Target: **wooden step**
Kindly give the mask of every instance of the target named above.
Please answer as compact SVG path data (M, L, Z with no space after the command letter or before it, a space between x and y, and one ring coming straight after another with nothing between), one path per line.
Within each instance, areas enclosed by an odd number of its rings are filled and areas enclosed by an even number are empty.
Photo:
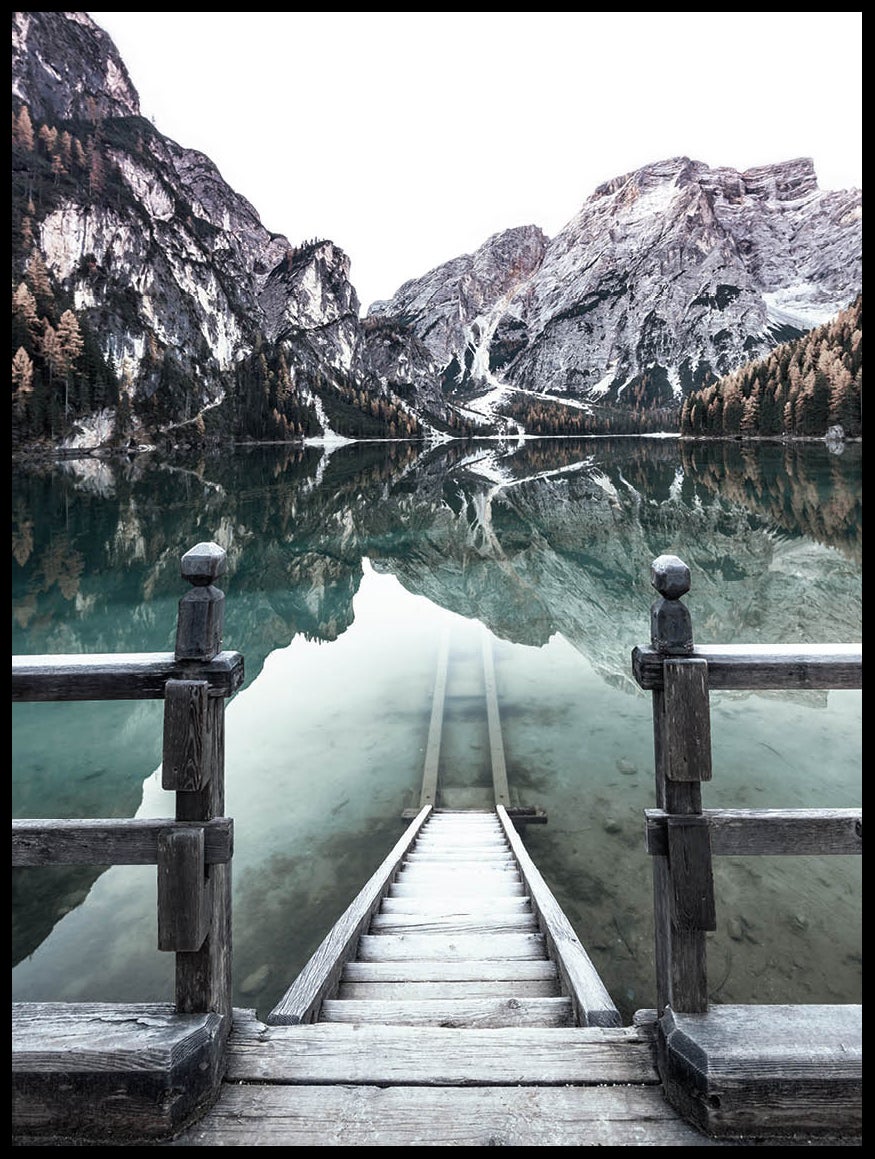
M452 883L454 892L458 891L465 897L509 897L525 895L526 890L522 882L509 879L498 878L484 881L456 881ZM395 882L389 887L388 896L395 897L423 895L428 892L445 895L449 887L448 883L433 879L430 883L405 880Z
M303 1084L401 1084L418 1086L487 1085L511 1087L536 1085L645 1083L659 1090L652 1050L652 1037L644 1027L497 1028L407 1027L320 1022L296 1026L266 1026L250 1011L235 1010L234 1025L229 1047L227 1080L235 1085L261 1081Z
M549 959L534 959L478 960L474 959L415 961L350 961L344 967L341 977L344 982L490 981L488 980L515 982L530 980L550 980L556 978L556 966Z
M423 933L464 934L481 934L538 932L537 920L534 914L524 912L515 914L489 914L484 913L473 915L445 914L410 914L388 913L375 915L370 926L370 934Z
M369 1023L392 1025L483 1028L512 1027L566 1027L572 1025L573 1016L570 999L561 997L531 998L502 997L497 999L358 1000L350 999L324 1000L320 1017L320 1022Z
M423 934L379 935L364 935L360 938L357 956L360 961L460 960L471 959L504 961L508 959L547 959L544 935L532 933L500 933L488 936L459 935L448 938L444 935Z
M315 1021L447 1027L541 1026L546 1029L577 1025L616 1026L620 1018L569 925L541 880L505 811L471 814L435 813L425 805L402 838L268 1016L271 1025L293 1025Z
M410 852L402 864L404 866L424 863L431 864L467 864L472 868L487 865L494 867L506 867L516 871L516 862L507 851L500 848L457 846L450 848L437 845L432 848L416 848Z
M562 993L558 969L548 957L546 943L506 834L495 815L451 818L431 815L400 862L391 885L358 942L355 961L344 966L336 992L322 999L319 1022L475 1029L519 1027L559 1028L575 1025L575 1012L571 999ZM546 968L535 977L510 977L509 964L524 962ZM384 970L394 964L392 978L356 975L356 969L377 965Z
M435 893L419 894L412 892L406 896L396 896L384 898L380 908L380 913L386 915L397 913L431 914L438 913L471 915L481 913L513 914L531 910L531 901L527 895L500 896L459 898L448 899Z
M510 997L519 998L544 997L560 997L558 977L541 980L476 980L454 981L435 980L431 981L361 982L349 982L341 980L337 997L341 999L396 1000L449 999L472 999Z

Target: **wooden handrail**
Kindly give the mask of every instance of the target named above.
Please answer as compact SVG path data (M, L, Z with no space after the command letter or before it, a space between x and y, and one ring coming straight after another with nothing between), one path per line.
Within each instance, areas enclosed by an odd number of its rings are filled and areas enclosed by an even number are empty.
M645 811L646 849L653 858L655 959L658 1015L670 1007L675 1013L702 1013L708 1010L705 934L716 927L712 861L713 855L821 855L862 853L862 809L702 809L701 782L711 780L710 690L862 689L862 645L694 645L689 609L679 601L690 590L690 568L675 556L663 555L651 564L651 582L659 594L651 609L651 644L633 649L632 670L638 685L652 693L657 808Z
M853 855L862 853L862 809L706 809L701 813L708 823L712 855ZM664 857L668 850L667 828L671 817L662 810L645 810L645 839L647 853Z
M862 689L862 644L800 644L796 645L697 645L688 653L689 658L705 660L708 666L708 682L710 690ZM664 664L669 655L651 646L634 648L632 655L633 674L639 686L648 691L664 687Z
M344 966L355 954L360 936L367 931L372 917L385 897L403 859L409 851L433 809L430 804L421 808L396 844L320 944L309 960L266 1019L269 1025L293 1025L316 1021L323 999L335 989Z
M584 947L529 854L506 808L498 803L496 811L516 862L541 930L545 937L550 956L556 963L565 993L570 996L578 1025L587 1026L615 1027L621 1025L621 1016Z
M200 823L162 819L95 819L59 820L21 819L12 821L12 867L39 866L54 864L77 865L157 865L159 861L159 836L176 827L201 828L204 832L204 860L206 865L225 864L231 860L233 849L233 821L229 818L218 818Z
M27 702L163 699L168 679L204 680L208 683L210 696L229 697L242 686L244 677L243 657L235 652L222 652L207 663L179 662L173 653L121 654L84 654L41 656L18 655L12 657L12 702Z
M179 603L174 653L90 654L12 657L12 702L164 699L162 787L176 792L176 817L168 819L16 819L12 826L12 866L60 864L120 865L153 863L157 868L158 949L176 953L176 1009L179 1014L214 1013L230 1017L232 1011L230 863L233 851L233 823L224 816L224 701L243 685L243 658L236 652L221 652L224 595L212 582L225 572L226 552L214 543L199 543L181 558L181 576L192 585Z

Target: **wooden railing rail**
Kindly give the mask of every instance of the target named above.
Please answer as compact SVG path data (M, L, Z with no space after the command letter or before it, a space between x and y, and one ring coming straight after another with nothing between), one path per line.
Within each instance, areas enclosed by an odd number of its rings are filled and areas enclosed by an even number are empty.
M228 697L242 684L242 671L239 654L224 651L208 663L179 662L174 653L128 654L83 654L43 656L25 655L12 657L12 702L26 702L164 699L167 681L175 679L202 680L207 682L210 696Z
M862 645L786 645L694 646L689 610L679 600L690 590L690 568L675 556L662 555L651 564L651 582L659 594L651 609L651 644L632 652L632 671L639 686L652 693L657 808L645 811L646 848L653 860L655 961L658 1015L669 1005L675 1012L703 1013L709 1010L705 934L716 929L712 860L713 855L862 854L862 809L742 809L702 810L701 783L712 779L709 690L862 689Z
M214 543L199 543L181 558L181 574L192 586L179 602L175 651L170 653L17 656L12 659L12 702L164 699L162 788L176 792L175 817L154 819L17 819L12 822L12 866L153 864L157 867L158 948L176 954L175 1007L178 1014L231 1014L231 866L234 827L224 813L224 701L243 685L243 658L236 652L220 652L223 627L224 595L213 583L226 569L225 551Z

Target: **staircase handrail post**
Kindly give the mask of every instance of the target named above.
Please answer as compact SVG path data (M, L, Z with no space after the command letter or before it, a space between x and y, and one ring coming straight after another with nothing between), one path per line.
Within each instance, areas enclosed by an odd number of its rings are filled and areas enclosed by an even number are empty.
M181 557L180 576L192 586L178 604L175 657L182 667L183 677L166 682L162 787L176 792L176 821L204 822L224 815L225 697L210 693L208 684L193 673L193 680L184 679L185 663L197 669L220 654L224 624L224 594L214 583L226 570L226 551L213 542L199 543ZM201 832L177 828L167 835L159 856L159 948L175 951L175 1004L178 1013L232 1013L231 957L231 863L205 865Z
M666 854L653 857L655 963L658 1015L668 1006L688 1013L708 1011L705 931L716 927L710 841L707 823L702 814L700 782L711 778L710 712L706 661L695 658L691 614L681 600L690 590L690 569L679 557L665 553L651 563L651 583L659 595L651 607L651 647L664 658L662 687L652 690L656 803L671 816Z

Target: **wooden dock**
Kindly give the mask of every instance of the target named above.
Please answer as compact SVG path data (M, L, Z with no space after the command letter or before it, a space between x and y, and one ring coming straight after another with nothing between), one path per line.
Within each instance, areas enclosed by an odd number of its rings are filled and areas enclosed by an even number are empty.
M259 1145L344 1146L702 1145L702 1138L663 1098L655 1061L654 1012L632 1027L621 1027L619 1014L585 952L529 857L505 808L491 812L436 812L426 805L394 851L343 916L263 1024L249 1011L235 1011L226 1076L216 1105L171 1144L185 1146Z
M224 551L201 543L182 559L182 574L194 587L180 603L176 651L168 655L13 658L13 700L165 699L162 786L177 793L175 818L13 821L13 864L153 864L158 870L158 948L176 954L176 1001L165 1005L13 1003L13 1146L861 1146L862 1006L713 1006L709 1001L704 935L716 925L711 858L723 854L861 854L862 810L704 810L700 784L711 777L709 688L861 688L862 652L860 646L694 647L687 608L688 568L671 555L654 560L650 646L634 650L631 667L640 686L652 692L658 809L644 810L644 833L654 881L656 1003L624 1027L608 990L525 848L525 825L547 819L535 805L510 802L491 650L484 635L482 671L491 772L488 806L461 807L441 779L442 721L447 698L447 650L440 648L420 801L404 833L264 1021L231 1005L230 892L233 822L223 815L224 700L242 685L242 656L221 651L223 595L211 583L224 569Z

